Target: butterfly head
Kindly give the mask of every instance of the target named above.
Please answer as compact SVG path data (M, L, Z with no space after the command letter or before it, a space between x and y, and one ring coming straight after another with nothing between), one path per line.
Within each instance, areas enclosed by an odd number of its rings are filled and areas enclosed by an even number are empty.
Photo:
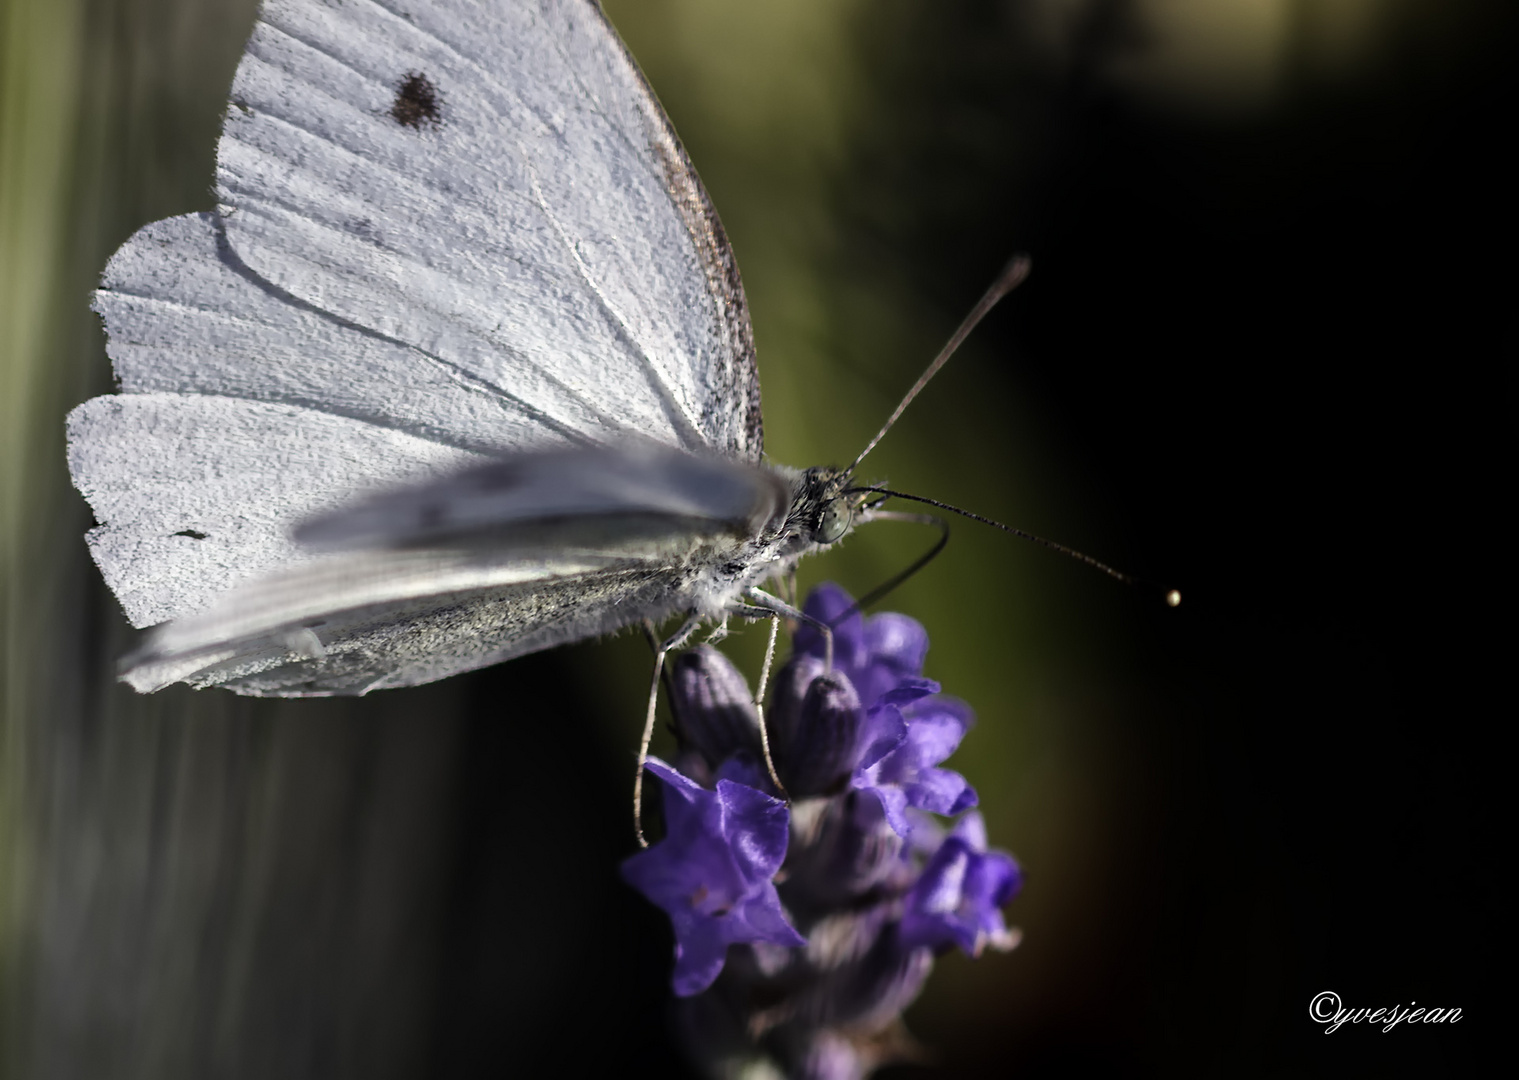
M791 527L799 538L816 547L827 547L842 539L853 527L859 500L850 488L850 474L848 470L818 466L804 471L798 479L789 516Z

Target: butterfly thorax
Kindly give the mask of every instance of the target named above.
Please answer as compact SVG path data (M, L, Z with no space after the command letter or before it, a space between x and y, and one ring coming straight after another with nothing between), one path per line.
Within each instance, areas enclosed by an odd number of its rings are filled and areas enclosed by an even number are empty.
M845 492L849 479L848 473L832 467L817 467L801 470L772 464L772 468L791 488L790 500L751 536L741 541L728 557L693 578L693 607L718 618L739 600L744 590L791 572L803 556L827 548L848 534L854 522Z

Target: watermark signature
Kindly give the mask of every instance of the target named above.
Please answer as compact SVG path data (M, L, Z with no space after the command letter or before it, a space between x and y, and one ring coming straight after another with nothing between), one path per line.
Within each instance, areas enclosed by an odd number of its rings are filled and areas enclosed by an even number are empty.
M1417 1001L1408 1006L1396 1005L1390 1008L1344 1007L1339 995L1333 991L1325 991L1316 995L1309 1004L1309 1016L1316 1023L1325 1024L1325 1034L1332 1034L1344 1024L1364 1023L1381 1026L1382 1033L1388 1032L1401 1023L1453 1023L1461 1020L1462 1010L1458 1007L1417 1007Z

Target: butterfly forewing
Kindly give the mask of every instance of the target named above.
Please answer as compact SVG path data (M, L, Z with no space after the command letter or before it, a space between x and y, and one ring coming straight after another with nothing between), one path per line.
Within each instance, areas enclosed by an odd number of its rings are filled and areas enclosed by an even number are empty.
M779 481L761 480L759 400L748 317L731 252L702 187L647 86L596 5L586 0L496 3L269 0L237 72L218 155L218 212L159 221L136 234L111 262L97 298L123 393L84 404L70 416L70 465L99 520L90 547L135 625L202 614L140 652L132 681L144 690L178 678L259 693L340 693L426 681L672 609L682 579L673 566L742 518L751 527L770 513ZM555 508L518 498L512 531L446 482L427 498L473 519L443 543L428 579L370 552L332 578L288 534L301 521L380 489L444 480L483 462L545 447L623 446L629 435L749 467L748 480L696 490L692 514L628 490L613 522L555 533L531 522ZM404 516L368 527L376 544L418 544ZM268 575L302 603L286 611L257 582ZM247 625L227 621L229 596L260 615ZM550 557L543 537L579 547ZM504 543L489 560L477 531Z
M201 394L283 403L361 420L447 446L496 455L526 445L553 445L557 436L517 403L417 348L332 317L254 275L230 249L218 214L204 213L165 219L143 227L109 261L93 302L109 332L107 347L122 392Z
M541 4L418 3L397 9L360 0L340 5L271 2L255 30L236 80L217 164L229 243L256 273L320 309L419 348L518 401L548 428L605 440L630 430L692 450L722 449L754 459L747 418L734 431L734 401L719 375L737 359L752 381L752 357L731 358L720 309L679 200L671 197L668 162L644 129L625 130L626 112L606 109L590 87L611 84L619 100L646 92L594 6L583 2ZM436 116L411 127L394 119L397 90L410 77L426 79L434 94Z
M660 541L728 534L736 538L750 537L788 508L791 486L775 471L718 457L702 457L643 441L610 448L586 448L529 453L492 461L343 507L301 524L294 532L295 540L314 547L337 549L416 546L448 540L497 551L542 551L564 545L602 544L637 535Z

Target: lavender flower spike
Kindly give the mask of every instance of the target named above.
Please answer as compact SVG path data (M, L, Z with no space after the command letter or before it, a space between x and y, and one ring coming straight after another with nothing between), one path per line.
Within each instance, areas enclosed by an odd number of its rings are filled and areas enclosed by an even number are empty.
M722 970L729 944L763 942L792 947L805 945L805 940L788 922L772 879L784 860L787 847L789 814L784 803L758 790L725 778L717 780L716 790L707 790L658 759L650 759L646 768L665 784L666 839L623 862L623 877L670 916L676 939L676 964L672 982L677 995L690 996L708 988Z
M899 614L860 615L838 586L821 586L806 600L805 611L834 629L834 666L826 669L822 636L804 624L776 681L765 719L775 766L791 805L775 800L759 754L759 717L742 674L712 648L692 649L673 664L671 700L681 771L654 760L648 769L663 782L667 839L624 863L625 879L668 913L675 927L677 1019L687 1050L710 1077L784 1076L799 1080L861 1080L877 1068L912 1056L901 1014L923 987L938 953L955 944L971 954L1016 943L999 910L1017 892L1022 876L1010 855L988 850L981 816L967 813L948 833L933 815L957 815L976 803L976 794L959 774L939 766L958 747L971 722L970 710L921 674L929 640L920 623Z

